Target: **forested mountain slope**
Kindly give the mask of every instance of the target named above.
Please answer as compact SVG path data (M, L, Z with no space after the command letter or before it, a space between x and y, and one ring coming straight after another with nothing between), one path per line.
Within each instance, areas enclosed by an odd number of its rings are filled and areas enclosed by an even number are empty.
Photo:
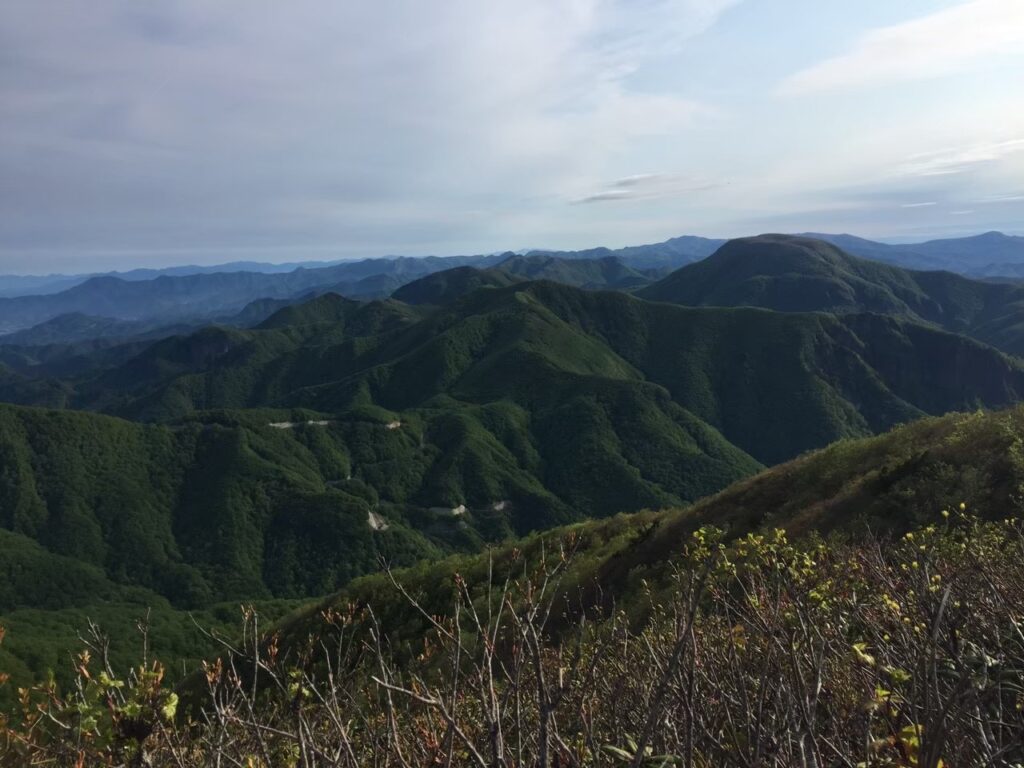
M732 240L707 259L682 268L652 285L637 291L644 298L693 306L754 306L787 312L818 311L836 313L875 312L913 319L973 337L1016 355L1024 352L1024 289L1015 285L974 280L945 271L919 272L855 257L824 241L788 235L766 235Z
M537 448L547 445L547 423L553 436L567 434L576 425L607 425L610 434L619 434L623 413L649 413L655 422L707 424L744 453L763 463L776 463L841 437L865 435L926 414L981 406L998 407L1016 402L1024 391L1022 365L977 342L904 318L867 313L785 313L746 308L689 308L639 300L622 293L585 291L548 283L525 283L473 292L448 307L425 313L395 301L362 304L331 296L286 309L254 330L212 328L158 342L125 361L85 376L55 383L8 378L4 397L30 404L59 390L68 404L140 419L166 421L214 408L304 408L323 413L341 413L355 406L372 404L397 412L413 409L443 410L505 401L527 414ZM646 474L645 461L629 462Z
M616 606L636 620L660 601L670 602L673 575L694 530L707 524L725 530L727 540L780 527L795 537L814 532L856 538L870 530L898 534L920 526L953 524L963 502L970 514L997 519L1024 516L1024 502L1017 491L1024 479L1024 407L993 413L952 414L937 418L927 418L875 437L839 443L762 472L688 508L619 516L567 526L476 556L459 556L397 572L394 578L430 613L443 616L456 600L460 583L468 585L476 599L507 576L517 581L561 542L573 553L555 605L571 615L583 606ZM321 612L327 606L343 611L346 605L370 606L397 648L414 647L427 627L409 614L408 598L395 590L388 577L377 574L357 580L337 594L286 621L279 629L288 644L325 630ZM553 619L554 626L565 626L565 614Z

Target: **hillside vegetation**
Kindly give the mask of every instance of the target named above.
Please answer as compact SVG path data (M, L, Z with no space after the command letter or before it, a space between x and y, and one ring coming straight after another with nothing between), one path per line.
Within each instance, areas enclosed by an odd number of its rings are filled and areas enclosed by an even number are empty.
M764 753L781 765L862 764L866 766L981 764L1024 759L1018 683L1024 652L1017 626L1024 593L1020 482L1024 475L1024 409L930 418L875 438L839 444L763 473L687 510L619 516L537 535L487 553L359 579L333 598L285 620L265 636L249 613L242 639L176 693L165 686L159 665L127 675L93 653L77 658L80 686L64 694L45 683L26 694L23 717L6 732L7 762L84 754L95 759L216 765L217 760L264 766L330 759L345 766L449 763L453 765L748 765ZM987 516L1016 519L984 524L971 511Z
M762 472L686 508L617 516L604 520L583 522L511 543L487 555L459 556L403 571L401 580L411 594L423 596L427 611L441 611L454 596L449 583L457 571L470 583L483 583L493 563L506 560L515 551L537 554L545 543L573 538L576 554L564 580L572 589L600 587L602 600L635 607L645 591L661 589L669 581L674 560L694 531L707 524L722 530L728 539L777 528L795 537L832 533L846 535L869 531L897 534L936 522L942 509L952 510L969 498L974 513L993 519L1024 517L1024 406L994 413L951 414L940 418L926 418L875 437L843 441ZM391 580L379 573L359 579L322 604L281 628L287 637L301 637L317 624L323 607L373 603L380 620L406 626L411 640L416 632L401 615L401 601L376 602Z

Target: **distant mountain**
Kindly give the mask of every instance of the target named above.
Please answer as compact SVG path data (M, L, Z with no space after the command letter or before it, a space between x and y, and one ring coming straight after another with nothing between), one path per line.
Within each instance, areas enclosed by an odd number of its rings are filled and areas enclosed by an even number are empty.
M240 311L247 303L262 299L293 299L312 292L336 291L353 298L383 298L405 283L427 274L469 262L483 267L496 263L500 257L399 258L371 259L312 269L301 268L278 274L255 272L220 272L177 276L163 275L154 279L130 281L110 276L94 277L56 294L0 298L0 331L9 333L27 328L61 315L78 313L121 320L173 322L211 319Z
M526 280L545 280L587 289L605 289L630 290L652 283L652 278L644 273L626 266L618 257L608 256L593 259L569 258L537 254L527 255L504 254L505 258L495 267L483 270L467 266L436 272L407 284L393 293L393 298L414 305L424 304L437 306L446 305L480 287L502 287Z
M568 259L601 259L611 256L619 258L625 264L636 269L673 268L705 258L727 241L720 239L712 239L695 236L680 236L658 243L613 249L601 247L577 251L531 251L525 255L545 255Z
M1024 236L1009 236L999 232L989 232L977 236L952 239L935 240L907 246L897 246L898 250L919 253L929 258L941 260L946 269L982 276L999 276L1008 274L1007 269L1012 268L1019 270L1024 264Z
M466 266L436 272L404 285L392 294L393 299L412 305L424 305L441 306L449 304L469 293L483 287L503 287L521 281L519 278L503 270L495 268L484 270Z
M940 239L911 244L886 244L848 235L809 233L806 236L828 241L855 255L918 270L945 270L976 277L1024 276L1024 237L1006 235L999 232L989 232L971 237Z
M630 290L653 282L650 276L625 264L621 257L607 256L591 259L568 258L537 254L512 256L498 264L497 269L528 280L547 280L586 289L605 289Z
M190 332L210 323L243 327L257 325L280 309L310 298L317 292L310 292L294 299L260 299L250 302L238 312L202 320L186 321L168 324L159 320L126 320L88 315L80 312L74 312L54 317L30 328L0 336L0 347L37 347L57 345L72 345L84 342L104 340L113 343L163 338L172 335Z
M127 281L151 280L161 276L181 276L222 272L254 272L271 274L289 272L299 268L319 268L341 263L341 260L328 261L308 261L276 264L256 261L238 261L212 265L186 265L161 268L140 268L124 271L114 271L95 273L36 275L0 275L0 297L12 297L30 295L46 295L56 293L78 285L94 277L113 277Z
M753 306L788 312L879 313L914 319L973 337L1014 354L1024 354L1024 287L974 280L945 271L913 271L852 256L831 243L806 237L786 235L764 235L731 241L706 260L681 268L653 285L637 292L643 298L692 306Z
M80 312L73 312L54 317L30 328L0 336L0 345L31 346L39 346L60 343L71 343L93 339L112 338L126 338L145 331L150 328L150 324L134 321L88 315ZM174 334L176 326L172 326L167 335ZM158 325L161 329L168 328L164 325Z
M0 334L22 330L61 315L78 313L121 320L159 320L163 323L204 320L240 310L245 304L258 299L294 299L308 292L337 292L352 298L385 298L404 284L434 272L466 265L486 270L506 261L505 271L532 279L550 279L575 286L633 289L672 270L708 257L727 241L684 235L659 243L614 249L596 248L579 251L531 251L525 255L511 252L475 256L367 259L355 261L271 265L241 261L213 267L187 266L153 270L144 269L98 275L0 276ZM933 241L911 245L889 245L847 235L817 235L855 255L915 269L942 269L977 276L1012 277L1024 275L1024 239L993 232L973 237ZM564 261L589 262L589 267L568 267ZM543 267L542 257L557 258Z
M46 276L26 275L0 275L0 298L6 298L27 295L45 295L59 292L78 285L94 275L67 275L55 274Z

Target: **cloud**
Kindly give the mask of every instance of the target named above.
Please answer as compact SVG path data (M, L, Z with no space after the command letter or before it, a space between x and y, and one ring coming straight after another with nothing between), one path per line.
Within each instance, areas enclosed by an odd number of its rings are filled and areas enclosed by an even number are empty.
M97 250L265 247L309 249L344 243L346 253L411 252L500 238L503 213L548 195L561 200L569 188L597 175L645 143L684 130L714 111L674 89L634 88L635 74L706 30L735 0L455 0L443 3L397 0L346 4L325 0L139 3L135 0L7 0L0 11L0 248Z
M1024 4L1018 0L972 0L900 24L874 29L863 35L848 52L825 60L790 76L780 85L779 92L785 95L799 95L820 91L870 86L941 76L968 68L989 57L1002 54L1019 54L1024 44Z
M929 207L937 205L937 202L933 201L925 201L923 202L904 203L899 207L904 208L918 208Z
M632 193L624 189L610 189L593 193L571 201L574 204L583 204L628 199L635 197Z
M1002 195L990 196L977 201L981 203L992 204L1024 201L1024 194L1009 194L1007 195Z
M722 185L718 182L703 181L677 174L663 173L649 173L629 176L612 182L601 189L569 200L573 204L585 204L624 200L648 200L672 197L714 189Z
M1024 137L1006 140L985 142L914 155L896 170L896 175L919 176L940 176L963 173L975 169L978 165L997 161L1015 153L1024 152Z

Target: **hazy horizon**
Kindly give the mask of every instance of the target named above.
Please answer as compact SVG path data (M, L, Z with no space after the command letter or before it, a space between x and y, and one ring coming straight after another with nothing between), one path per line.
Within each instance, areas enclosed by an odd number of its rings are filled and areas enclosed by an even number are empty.
M237 258L216 259L216 254L211 254L207 261L169 261L165 263L137 264L130 261L123 262L123 266L106 269L88 269L75 272L35 272L28 270L4 272L0 270L0 277L41 277L64 276L71 277L88 274L127 273L139 270L159 271L178 268L230 266L236 264L258 263L267 266L318 265L378 258L450 258L471 257L510 253L584 251L604 247L612 249L633 246L656 244L654 241L624 243L612 246L597 244L568 249L554 249L541 246L500 249L471 254L467 253L382 254L373 256L331 256L328 252L318 257L287 259L259 258L259 251L249 250L236 254ZM1014 237L1024 237L1024 229L1019 233L990 230L986 232L975 232L946 238L938 237L908 238L863 238L877 242L892 245L910 245L941 239L967 238L995 232ZM820 234L861 236L854 233L823 233L795 232L790 234ZM694 235L713 240L727 240L733 237ZM741 234L734 237L749 237L771 233L766 232ZM676 235L669 239L690 235ZM183 252L181 256L185 256L190 252Z

